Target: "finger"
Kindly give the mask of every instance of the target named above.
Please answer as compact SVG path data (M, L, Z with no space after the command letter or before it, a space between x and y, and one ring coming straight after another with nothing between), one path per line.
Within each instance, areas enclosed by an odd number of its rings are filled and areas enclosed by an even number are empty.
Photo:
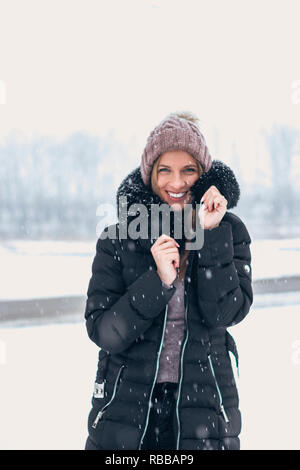
M223 196L222 195L222 199L224 202L224 206L227 207L228 202L226 198Z
M204 209L206 206L206 198L204 198L204 195L200 201L200 209Z
M161 250L157 253L157 256L162 256L167 255L171 253L176 254L178 253L178 249L176 248L167 248L169 249Z
M206 198L211 196L212 195L220 195L220 193L217 187L213 185L211 185L203 195L201 199L201 201L206 199Z
M156 246L156 250L159 250L171 247L176 247L176 243L175 240L168 240L170 241L165 241L165 242L160 244Z
M210 196L209 199L208 197L205 203L205 208L206 208L208 212L212 212L211 211L213 207L213 200Z
M207 206L204 202L200 207L199 212L201 214L206 214L208 211Z
M218 207L218 206L223 204L225 199L222 195L219 194L212 197L208 200L207 205L209 212L210 212Z
M200 200L200 204L205 203L207 196L207 192L205 192Z
M214 196L210 190L208 190L202 198L201 197L200 203L203 202L204 208L208 210L210 210L211 205L214 198Z
M169 241L171 241L176 244L176 241L171 237L166 234L163 234L159 237L158 238L155 243L158 247L159 246Z
M178 253L164 253L162 256L162 254L158 256L159 260L164 262L164 264L174 264L174 268L179 267L180 259L178 255Z
M160 244L156 244L156 242L152 247L152 252L154 252L155 253L168 248L174 248L178 249L179 245L174 239L170 239L172 240L167 240L164 242Z
M209 188L210 195L215 196L220 196L221 194L217 187L213 185Z
M180 265L180 257L178 253L178 251L175 255L175 256L172 257L172 255L170 255L171 257L171 261L172 259L175 268L178 268Z
M224 196L219 196L215 198L214 203L214 207L216 208L220 206L221 207L226 207L227 205L227 201Z
M216 197L212 202L211 207L212 209L216 209L218 206L222 204L222 201L220 197Z

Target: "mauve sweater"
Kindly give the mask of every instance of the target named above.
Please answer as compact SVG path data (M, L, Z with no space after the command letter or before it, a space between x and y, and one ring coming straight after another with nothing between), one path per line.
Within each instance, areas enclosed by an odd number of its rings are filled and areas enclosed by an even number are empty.
M181 345L184 337L185 326L184 311L185 313L184 302L184 279L180 281L178 278L172 283L176 287L176 291L168 303L168 310L166 326L163 343L163 346L160 357L159 368L156 382L178 382L178 370L179 366Z

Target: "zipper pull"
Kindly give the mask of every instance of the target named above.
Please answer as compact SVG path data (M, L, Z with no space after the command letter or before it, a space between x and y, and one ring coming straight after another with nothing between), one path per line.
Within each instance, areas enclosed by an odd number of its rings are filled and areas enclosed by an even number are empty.
M100 410L97 415L92 425L92 428L96 428L98 423L98 422L102 416L103 415L103 411L101 410Z
M224 418L227 424L228 422L229 424L229 419L225 411L223 404L220 405L221 413L222 413Z

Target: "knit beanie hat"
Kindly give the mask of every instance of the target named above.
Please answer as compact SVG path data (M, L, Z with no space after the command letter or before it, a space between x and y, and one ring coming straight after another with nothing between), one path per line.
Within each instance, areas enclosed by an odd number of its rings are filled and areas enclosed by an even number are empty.
M153 164L158 157L165 152L173 150L182 150L187 152L195 158L200 163L204 173L210 170L212 163L212 159L206 144L204 137L195 123L184 116L194 116L190 113L181 112L183 113L172 113L160 122L158 126L153 129L149 136L144 150L142 155L141 164L141 175L145 185L149 184Z

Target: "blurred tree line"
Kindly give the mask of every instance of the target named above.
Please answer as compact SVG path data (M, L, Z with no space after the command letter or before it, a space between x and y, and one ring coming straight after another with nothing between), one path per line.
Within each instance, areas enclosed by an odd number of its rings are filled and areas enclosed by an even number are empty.
M61 141L55 141L52 137L38 136L28 141L20 131L12 131L0 147L0 199L1 203L0 224L0 238L52 239L78 239L95 238L97 221L96 212L98 206L103 202L110 203L115 200L115 188L121 176L120 162L126 160L126 151L114 137L112 132L100 140L98 136L92 136L84 132L77 132Z
M236 214L246 219L249 230L254 237L263 238L279 238L300 237L300 163L300 130L281 124L274 124L271 130L268 132L264 130L261 131L269 157L269 166L268 171L270 175L270 185L262 184L263 179L257 170L257 180L253 185L248 185L246 181L242 181L241 199L235 211ZM238 159L236 159L236 164L238 168Z
M52 138L38 135L29 141L18 131L12 131L0 145L0 200L1 204L0 223L0 238L55 239L94 239L99 218L96 214L97 207L102 203L109 203L115 205L116 189L128 172L139 165L140 156L132 152L115 138L112 131L104 137L92 136L84 132L77 132L61 141L56 141ZM239 167L240 158L233 145L231 166L237 177L241 187L241 196L238 206L232 210L245 221L252 237L277 237L300 236L300 186L298 182L300 178L300 131L283 125L275 125L269 133L262 131L269 155L271 178L271 185L267 186L259 180L250 186L243 177Z

